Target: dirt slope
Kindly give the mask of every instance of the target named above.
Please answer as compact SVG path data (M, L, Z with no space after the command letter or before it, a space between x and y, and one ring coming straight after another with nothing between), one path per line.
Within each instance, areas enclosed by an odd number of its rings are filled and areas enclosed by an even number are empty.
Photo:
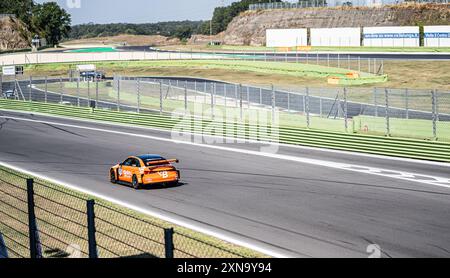
M328 8L291 9L279 10L248 11L241 14L232 21L225 32L223 42L228 45L252 45L259 46L265 44L265 30L273 28L317 28L375 26L399 26L432 25L446 25L450 24L450 4L407 4L403 5L378 7Z
M30 39L30 34L26 27L20 20L10 17L2 17L0 20L0 51L28 48L30 47L29 41Z

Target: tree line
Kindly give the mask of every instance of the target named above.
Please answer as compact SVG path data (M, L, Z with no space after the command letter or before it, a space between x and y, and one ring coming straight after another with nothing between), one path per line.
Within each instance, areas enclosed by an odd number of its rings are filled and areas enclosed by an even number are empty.
M121 34L150 35L160 35L170 37L176 37L182 40L190 38L194 34L199 34L208 35L212 33L214 35L219 33L225 31L229 23L242 12L248 10L250 4L261 3L265 3L270 0L242 0L225 7L219 7L215 8L211 21L186 21L176 22L178 21L141 24L128 24L124 23L106 24L85 24L73 26L72 30L69 35L69 39L75 39L95 37L110 36ZM280 0L273 0L270 2L283 2Z
M57 45L61 39L68 36L71 27L71 16L55 2L49 2L41 4L37 4L32 0L0 0L0 14L13 14L25 24L32 35L38 35L42 38L45 38L49 45Z

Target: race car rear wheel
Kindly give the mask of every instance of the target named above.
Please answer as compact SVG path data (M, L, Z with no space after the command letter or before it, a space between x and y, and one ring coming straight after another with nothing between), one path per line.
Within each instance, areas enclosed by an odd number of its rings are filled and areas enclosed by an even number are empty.
M135 189L139 189L140 185L138 180L136 176L137 175L133 175L132 180L132 187Z
M115 173L112 169L110 172L110 182L114 184L117 182Z

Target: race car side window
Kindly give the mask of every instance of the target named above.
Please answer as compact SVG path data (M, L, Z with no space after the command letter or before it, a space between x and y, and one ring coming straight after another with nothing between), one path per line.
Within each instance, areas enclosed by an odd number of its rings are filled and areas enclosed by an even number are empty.
M126 159L122 165L125 166L131 166L133 162L134 159L132 158L128 158L127 161Z
M133 159L131 165L133 167L140 167L140 165L139 160L135 159Z

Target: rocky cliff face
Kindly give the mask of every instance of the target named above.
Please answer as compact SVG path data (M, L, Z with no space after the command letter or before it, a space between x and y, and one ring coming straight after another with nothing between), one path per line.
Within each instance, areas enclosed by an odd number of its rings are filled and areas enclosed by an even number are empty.
M30 47L29 41L30 35L29 31L27 29L21 21L17 19L10 17L2 17L0 20L0 51L8 50L21 49Z
M229 25L224 34L223 43L230 45L251 45L260 46L265 44L265 33L266 29L296 28L319 28L375 26L405 26L428 25L446 25L450 24L450 4L406 4L408 5L375 7L359 7L347 8L343 7L335 8L319 8L297 9L252 11L248 11L243 13L234 19Z

